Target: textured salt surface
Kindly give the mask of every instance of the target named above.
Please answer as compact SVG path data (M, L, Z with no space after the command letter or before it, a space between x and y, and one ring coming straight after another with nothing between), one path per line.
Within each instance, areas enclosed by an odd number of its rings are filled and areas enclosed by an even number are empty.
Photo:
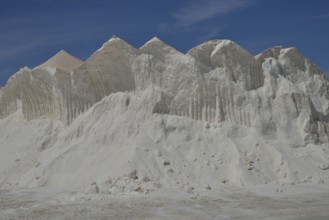
M274 47L254 57L234 42L227 40L217 40L206 42L183 54L158 39L154 38L138 49L133 47L117 37L113 37L83 63L62 51L42 65L33 69L25 68L14 74L0 93L0 187L11 191L16 188L73 189L87 196L105 196L155 194L167 190L191 194L201 191L217 192L226 187L268 186L269 190L275 194L283 193L285 187L303 184L319 184L326 188L329 182L329 115L329 84L323 72L293 48ZM166 211L159 209L158 217ZM321 200L317 205L323 210Z

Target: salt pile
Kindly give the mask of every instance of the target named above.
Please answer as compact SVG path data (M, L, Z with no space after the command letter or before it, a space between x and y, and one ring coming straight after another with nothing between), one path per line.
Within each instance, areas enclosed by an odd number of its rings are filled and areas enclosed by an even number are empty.
M16 73L0 91L0 187L42 187L75 188L88 193L124 193L128 192L147 193L166 188L188 191L221 189L224 185L239 186L267 184L329 183L329 115L329 85L324 73L294 48L274 47L254 57L234 42L227 40L217 40L206 42L183 54L158 39L154 38L138 49L115 36L83 63L77 61L66 63L67 59L58 59L54 62L47 62L34 69L25 68Z

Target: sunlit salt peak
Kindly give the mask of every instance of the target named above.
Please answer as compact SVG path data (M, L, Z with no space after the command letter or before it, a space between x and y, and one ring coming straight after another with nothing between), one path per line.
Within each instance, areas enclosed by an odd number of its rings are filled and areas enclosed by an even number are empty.
M102 51L105 47L111 43L112 43L116 41L124 41L122 39L115 35L111 35L113 36L106 42L102 45L103 46L96 51L98 52Z
M261 61L263 61L264 58L272 57L276 59L278 59L278 55L279 56L281 52L284 48L283 46L276 46L272 47L263 51L254 57L257 59Z
M154 37L148 41L141 47L139 48L141 49L149 45L151 45L155 43L158 43L166 45L164 42L157 37L156 36Z
M289 48L285 48L281 49L280 54L284 54L290 52L294 52L299 53L297 49L295 47L291 47Z
M211 40L203 43L189 50L187 53L188 54L194 53L196 51L204 50L206 49L204 48L209 48L205 50L208 50L209 50L210 56L212 56L222 49L222 48L227 46L236 47L240 48L236 43L230 40L226 40L226 39L221 40L217 39L218 40Z
M186 56L184 55L186 54L183 54L175 48L167 44L155 36L156 37L154 37L148 41L141 47L140 48L141 51L147 53L163 54L178 54ZM188 57L184 57L186 58Z
M145 45L156 42L160 42L163 43L159 38L155 36L156 37L154 37L148 41L143 45Z
M112 34L112 36L108 41L104 43L104 45L110 42L117 41L118 40L122 40L122 39L118 37L118 36L114 34L113 36Z
M50 68L54 69L58 68L66 72L70 72L74 69L79 66L83 63L82 61L63 50L60 51L52 57L42 64L34 68L35 69L39 69Z
M24 71L30 71L32 70L28 67L26 66L22 68L21 67L19 71L21 72Z
M212 56L218 52L219 50L225 46L230 45L230 44L235 45L235 43L233 41L229 40L218 40L218 42L215 48L212 52L210 56Z

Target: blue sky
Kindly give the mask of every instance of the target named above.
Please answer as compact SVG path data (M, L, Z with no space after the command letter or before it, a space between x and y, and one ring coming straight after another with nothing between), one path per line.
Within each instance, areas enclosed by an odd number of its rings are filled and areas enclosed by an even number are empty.
M231 39L255 55L263 50L276 45L282 45L286 47L296 47L329 75L329 0L168 0L164 1L146 0L0 0L0 85L4 85L8 78L22 67L26 66L33 67L43 62L62 49L83 60L87 58L114 34L115 34L137 48L154 36L158 37L170 45L183 52L207 40L214 39Z

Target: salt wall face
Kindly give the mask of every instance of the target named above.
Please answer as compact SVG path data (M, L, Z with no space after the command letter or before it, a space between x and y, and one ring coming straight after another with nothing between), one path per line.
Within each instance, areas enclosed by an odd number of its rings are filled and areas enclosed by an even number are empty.
M187 54L183 54L154 37L138 50L119 38L113 37L89 58L84 63L62 51L46 62L33 69L24 68L10 78L5 87L0 90L0 117L4 118L21 108L24 116L27 121L39 118L58 119L69 125L78 116L105 97L113 93L122 92L141 94L142 100L149 107L150 113L179 115L200 121L206 121L210 123L229 123L233 126L245 126L255 128L264 135L271 137L282 136L292 143L296 147L302 146L308 143L328 143L329 129L328 125L329 93L329 85L324 73L294 48L285 49L281 47L270 48L255 57L232 41L226 40L217 40L206 42L190 50Z

